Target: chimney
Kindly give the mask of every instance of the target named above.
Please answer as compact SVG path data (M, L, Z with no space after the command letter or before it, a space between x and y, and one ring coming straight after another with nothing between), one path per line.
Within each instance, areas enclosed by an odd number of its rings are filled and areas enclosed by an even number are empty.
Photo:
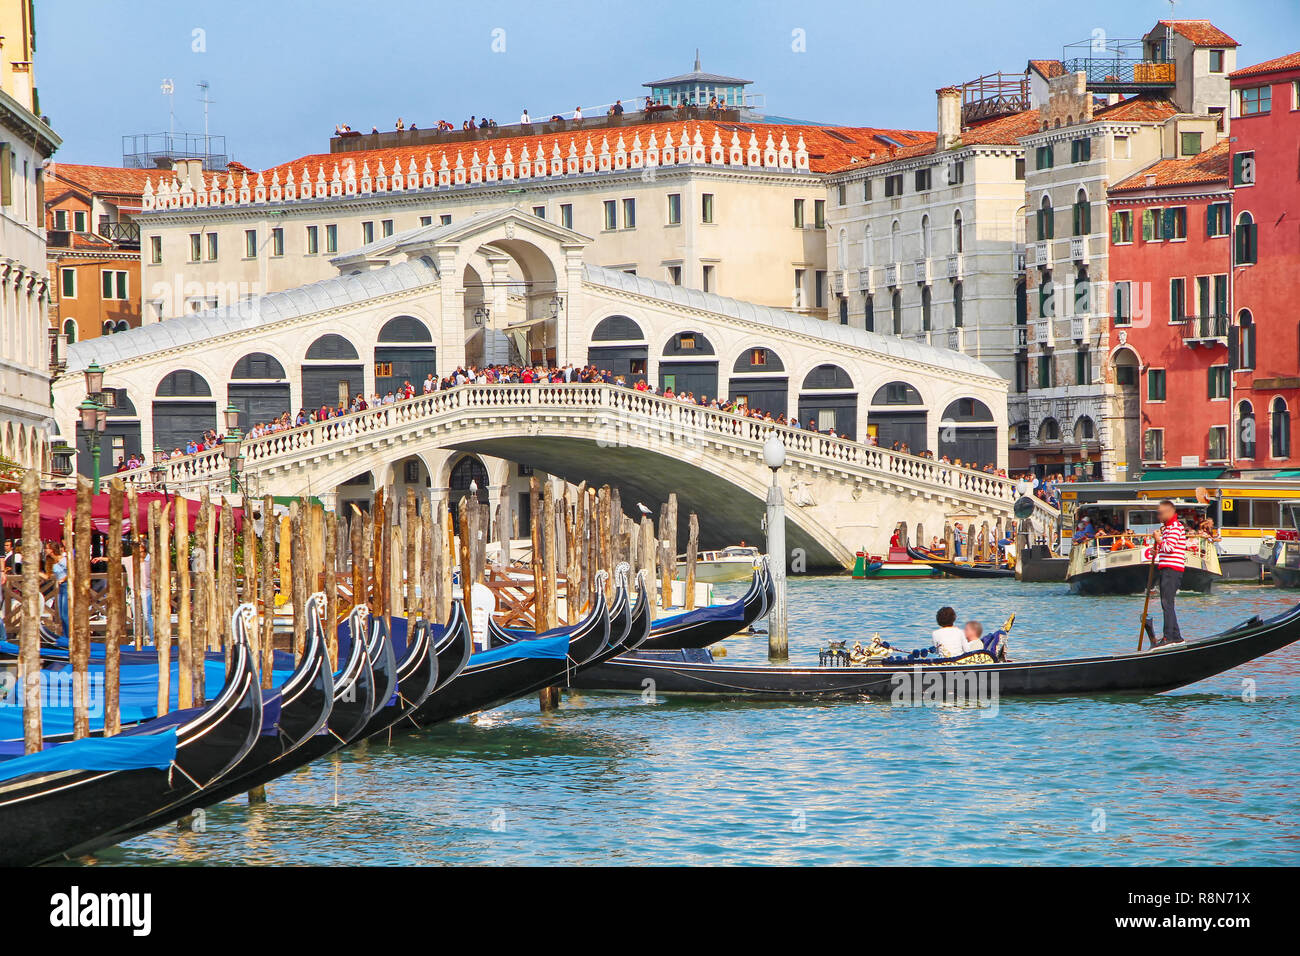
M192 188L199 189L203 186L202 160L197 158L184 158L175 160L174 167L178 179L183 182L188 181Z
M960 90L954 87L948 87L937 90L938 103L937 112L937 151L942 151L953 147L959 142L961 135L961 109L962 95Z

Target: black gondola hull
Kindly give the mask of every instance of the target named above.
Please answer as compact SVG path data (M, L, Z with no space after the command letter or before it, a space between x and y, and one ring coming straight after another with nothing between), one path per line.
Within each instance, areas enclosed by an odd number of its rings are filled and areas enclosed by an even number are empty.
M770 573L765 569L756 570L749 589L734 605L739 605L739 613L727 619L707 620L676 624L669 620L652 623L650 635L641 646L647 650L667 650L701 648L707 647L746 629L767 614L773 590Z

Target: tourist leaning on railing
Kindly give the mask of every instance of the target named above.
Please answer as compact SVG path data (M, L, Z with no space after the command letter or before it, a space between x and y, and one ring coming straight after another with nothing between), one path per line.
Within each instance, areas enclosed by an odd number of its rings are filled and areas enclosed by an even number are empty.
M268 422L254 423L246 432L247 439L257 439L339 417L399 403L464 385L523 384L599 384L615 386L644 394L756 420L773 425L798 429L841 441L854 441L837 434L834 426L822 433L811 416L805 421L750 406L745 402L734 399L725 400L689 391L677 392L672 387L656 388L641 377L629 384L626 377L590 365L579 367L569 364L561 367L534 365L507 364L480 366L461 366L440 379L429 372L419 389L407 379L398 389L383 394L373 393L368 399L360 392L346 405L323 405L313 412L301 407L295 416L287 412ZM991 477L1008 478L1007 471L986 463L983 467L944 455L936 459L932 451L913 452L905 441L893 441L889 451L926 459L957 468L980 470ZM220 437L210 429L201 439L187 443L184 455L193 455L221 447ZM860 443L869 447L878 447L876 436L870 434ZM173 459L184 456L179 448L168 457ZM1039 497L1048 500L1041 484L1037 492ZM1053 482L1052 493L1060 501Z

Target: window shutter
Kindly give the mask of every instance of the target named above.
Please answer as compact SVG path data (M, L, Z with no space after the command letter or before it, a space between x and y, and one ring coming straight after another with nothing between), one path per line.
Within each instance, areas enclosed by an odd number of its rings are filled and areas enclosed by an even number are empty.
M1091 233L1091 204L1084 201L1081 205L1082 234L1086 235Z
M1214 223L1218 206L1215 204L1209 204L1206 210L1206 238L1213 237L1215 233L1214 228Z
M105 300L113 298L113 276L112 272L106 271L101 273L102 279L102 296Z
M1173 238L1176 234L1175 221L1175 209L1171 207L1163 210L1163 221L1162 234L1165 239Z
M8 206L12 204L12 148L9 143L0 143L0 205Z
M1153 236L1154 218L1153 211L1149 209L1143 211L1142 218L1142 237L1143 241L1151 241Z
M1229 329L1228 342L1228 367L1230 371L1239 368L1239 355L1238 328L1233 327Z
M1120 213L1117 211L1112 212L1111 223L1111 239L1112 243L1119 243L1122 238L1121 230Z

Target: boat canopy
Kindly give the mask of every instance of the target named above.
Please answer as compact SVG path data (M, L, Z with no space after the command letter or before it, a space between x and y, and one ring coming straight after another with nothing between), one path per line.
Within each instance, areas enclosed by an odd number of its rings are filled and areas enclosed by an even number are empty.
M1185 468L1171 468L1147 470L1139 477L1138 481L1213 481L1219 479L1225 475L1226 469L1215 467L1202 468L1198 467L1189 467Z
M106 737L94 737L58 744L47 744L45 750L29 755L21 755L22 741L7 742L0 747L0 782L32 774L68 771L111 771L149 768L168 769L175 758L177 749L177 730L173 727L159 733ZM13 754L11 748L16 743L20 754Z

